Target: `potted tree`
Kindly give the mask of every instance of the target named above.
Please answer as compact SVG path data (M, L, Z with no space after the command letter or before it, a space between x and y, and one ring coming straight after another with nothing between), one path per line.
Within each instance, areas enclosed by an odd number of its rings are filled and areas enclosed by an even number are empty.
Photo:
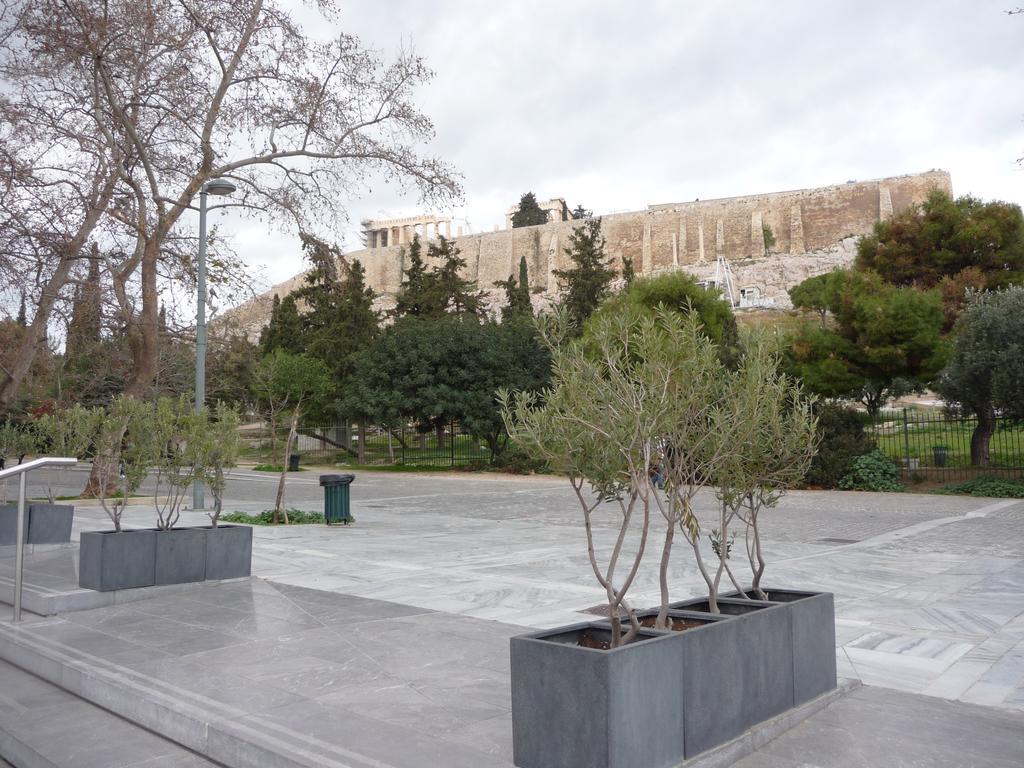
M154 464L158 449L154 407L150 404L123 395L114 399L107 409L97 409L93 439L93 474L100 503L113 525L113 530L81 532L80 539L79 583L81 587L101 591L151 586L155 581L155 531L151 529L135 530L122 530L122 515L130 499L138 490Z
M77 404L56 412L41 415L34 423L38 452L61 457L84 457L88 451L94 433L99 412ZM47 487L48 503L33 503L29 509L28 542L34 544L66 543L70 541L74 510L74 506L69 504L57 504L55 485L51 482ZM66 469L60 467L55 474L59 481L66 476Z
M811 620L810 633L820 628L809 612L795 620L791 602L751 599L773 595L762 592L717 595L723 578L730 575L731 527L738 520L750 530L752 566L763 574L757 515L785 485L786 476L765 453L779 447L780 432L791 435L793 450L779 458L800 463L813 452L813 420L798 390L780 372L768 346L749 339L734 366L725 368L697 318L659 310L646 313L619 313L589 327L585 341L556 349L552 388L537 399L523 394L502 397L512 438L545 456L570 476L583 510L589 552L594 549L583 479L594 488L594 499L642 499L645 543L652 516L666 525L659 566L661 606L638 612L625 605L622 588L609 589L608 648L581 645L583 632L597 633L594 625L567 627L519 637L511 640L513 723L515 763L526 768L546 766L666 766L731 739L750 726L800 703L795 694L796 623ZM667 567L675 534L680 532L689 545L707 589L707 598L670 603ZM716 530L703 530L691 506L698 486L718 482L721 508ZM663 492L651 485L649 471L656 458L667 481ZM644 551L637 548L624 586L634 579ZM618 628L616 610L625 606L630 629Z
M226 485L226 470L236 465L240 446L239 428L240 422L238 410L219 402L211 419L207 422L206 444L202 452L206 458L202 476L213 497L213 508L208 513L211 523L206 532L205 575L206 580L238 578L249 576L251 572L252 541L253 529L248 525L221 525L219 521L223 506L223 496Z

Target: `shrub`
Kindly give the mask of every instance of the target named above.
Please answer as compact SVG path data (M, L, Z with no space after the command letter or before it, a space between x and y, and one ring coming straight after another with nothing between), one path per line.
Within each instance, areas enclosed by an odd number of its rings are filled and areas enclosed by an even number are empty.
M268 510L254 515L237 512L221 515L220 519L222 522L247 524L252 525L274 525L274 510ZM325 520L323 513L306 511L295 509L288 509L287 516L289 525L302 524L323 524Z
M837 487L840 481L850 470L855 459L874 450L874 443L864 430L864 421L861 414L851 409L839 405L823 404L818 409L818 448L805 479L807 484L829 488Z
M900 491L905 488L900 481L898 468L880 450L876 449L871 452L857 458L853 462L849 472L839 481L839 488L846 490L879 491Z
M949 484L933 492L951 495L958 494L985 497L1024 498L1024 481L988 476L980 476L967 481L955 484Z

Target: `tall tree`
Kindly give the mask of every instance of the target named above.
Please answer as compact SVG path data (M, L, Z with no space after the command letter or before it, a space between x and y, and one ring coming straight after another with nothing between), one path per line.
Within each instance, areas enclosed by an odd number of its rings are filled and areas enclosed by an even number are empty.
M942 367L945 351L941 335L944 320L939 292L896 287L882 283L877 276L841 271L823 282L816 279L814 291L795 286L790 295L797 307L827 313L825 327L816 321L802 326L786 340L786 356L790 372L799 377L811 392L823 397L860 399L871 413L875 413L891 398L927 387Z
M571 214L572 218L575 220L590 218L593 216L593 211L585 208L582 204L578 204L573 210Z
M563 284L565 295L562 302L576 327L581 329L584 322L591 315L608 292L610 284L616 275L605 253L605 240L601 230L601 218L587 220L575 228L569 239L569 245L565 250L573 265L569 270L554 270L554 274Z
M427 310L429 301L430 285L429 274L422 256L422 248L419 235L415 233L408 249L409 265L404 271L401 284L396 299L396 305L392 312L393 317L403 317L407 316L418 317L423 315Z
M1024 286L1015 286L1004 290L973 295L954 326L954 340L949 362L937 380L936 389L947 401L960 409L976 416L977 423L971 437L971 461L974 466L988 466L990 462L989 444L994 431L996 414L1024 420Z
M119 243L107 266L132 355L133 371L126 390L142 395L156 376L161 275L194 275L195 242L181 226L204 182L216 177L230 177L240 190L232 202L240 209L305 224L339 222L338 195L360 185L369 174L381 173L405 185L415 185L425 199L450 199L460 188L447 166L420 152L420 144L431 137L431 123L415 104L415 90L432 76L420 58L404 54L388 65L349 34L324 43L307 38L286 7L270 0L159 0L142 4L119 0L99 4L85 0L46 0L21 6L8 41L7 77L25 81L47 66L75 85L74 93L84 93L88 109L79 110L63 91L47 107L47 115L80 114L94 143L75 152L98 156L114 182L110 191L101 173L96 194L109 238ZM73 236L61 250L76 259L83 246ZM316 7L333 22L333 4L321 1Z
M544 224L548 222L548 217L547 212L541 209L533 192L528 192L523 194L518 205L518 210L512 215L512 224L513 228L517 228Z
M950 316L954 317L963 306L966 288L994 289L1020 282L1024 277L1024 215L1018 205L998 201L984 202L968 195L953 200L945 192L934 191L923 204L905 209L888 220L877 223L872 234L859 240L856 264L858 269L875 271L887 282L900 286L915 286L922 289L943 288Z
M483 312L483 300L475 285L461 276L467 264L455 242L442 236L428 246L428 257L436 263L432 274L435 312L463 315L481 316Z
M302 319L299 312L295 296L291 293L281 299L276 293L273 298L270 318L267 325L261 330L259 345L261 351L264 355L279 349L298 354L305 350L306 341Z
M525 256L521 256L519 267L519 277L518 282L514 275L509 275L509 279L495 282L495 286L505 290L505 305L502 309L502 319L506 320L513 317L532 316L532 307L529 284L528 268Z

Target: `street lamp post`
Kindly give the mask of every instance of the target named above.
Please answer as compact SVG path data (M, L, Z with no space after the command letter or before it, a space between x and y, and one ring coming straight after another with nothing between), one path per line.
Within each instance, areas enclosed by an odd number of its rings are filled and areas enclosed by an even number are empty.
M207 231L206 221L207 209L207 195L224 196L232 194L236 188L229 180L219 178L210 180L203 185L200 192L199 244L197 270L197 316L196 339L195 388L194 407L197 414L205 407L205 365L207 340L205 311L206 299L206 253ZM203 509L205 505L203 482L196 477L193 487L193 510Z

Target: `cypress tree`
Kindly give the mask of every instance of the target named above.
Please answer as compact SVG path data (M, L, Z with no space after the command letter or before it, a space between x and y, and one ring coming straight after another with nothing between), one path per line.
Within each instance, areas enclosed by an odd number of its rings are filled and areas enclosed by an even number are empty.
M548 217L546 212L540 208L540 207L533 192L527 192L521 197L518 209L512 218L512 227L516 228L544 224L548 222Z
M565 292L563 303L577 328L581 328L586 319L591 315L608 292L609 285L617 273L610 267L605 251L605 241L601 231L601 218L587 220L575 229L569 239L569 246L565 251L574 265L568 270L555 270L554 274L563 284Z

